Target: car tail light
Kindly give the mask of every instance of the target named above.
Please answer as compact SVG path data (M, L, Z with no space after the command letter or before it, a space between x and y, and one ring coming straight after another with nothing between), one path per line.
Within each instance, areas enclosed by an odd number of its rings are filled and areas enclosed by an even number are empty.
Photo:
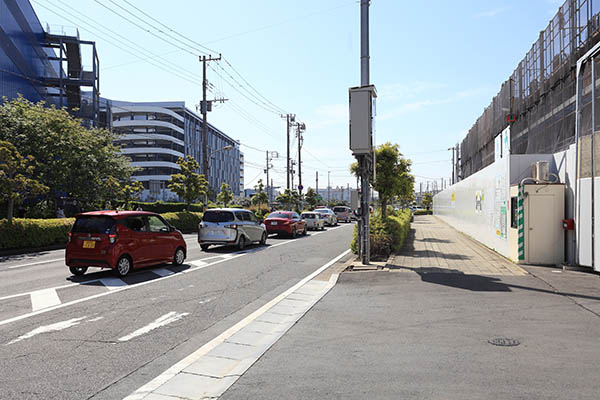
M72 237L72 233L70 231L68 234L68 242L71 242Z
M114 244L118 238L118 235L116 234L109 234L109 240L110 244Z
M231 225L226 225L223 227L231 229L236 229L237 231L238 225L236 224L229 224Z

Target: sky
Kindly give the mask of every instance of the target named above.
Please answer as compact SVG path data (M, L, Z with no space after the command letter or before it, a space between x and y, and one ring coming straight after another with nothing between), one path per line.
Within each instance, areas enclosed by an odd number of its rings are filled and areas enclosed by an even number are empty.
M286 122L281 113L291 113L306 126L302 151L303 187L315 187L315 176L319 174L319 188L326 188L328 177L332 186L356 186L356 179L349 173L349 165L354 161L348 143L348 88L360 85L360 2L356 0L142 0L30 0L40 20L54 32L74 33L77 28L82 39L96 41L100 62L100 91L102 97L126 101L185 101L188 108L194 110L202 96L202 66L198 59L202 54L222 55L224 60L210 62L207 77L211 85L209 99L222 97L229 100L215 106L208 116L209 122L241 143L245 158L245 188L252 188L264 175L265 150L279 152L271 174L276 186L285 186ZM416 1L372 0L370 8L370 81L377 88L376 143L397 143L405 157L412 159L417 191L421 182L451 178L451 147L461 141L557 11L562 2L553 0L446 1L442 0ZM294 138L292 156L296 158L297 143Z

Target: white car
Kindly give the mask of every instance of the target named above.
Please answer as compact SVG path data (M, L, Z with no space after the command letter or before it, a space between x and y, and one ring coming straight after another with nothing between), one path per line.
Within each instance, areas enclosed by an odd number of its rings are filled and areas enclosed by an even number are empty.
M329 226L336 226L338 225L337 218L335 214L331 209L327 208L318 208L313 211L319 213L323 216L325 217L325 224Z
M324 230L325 219L321 213L315 212L302 212L301 217L306 223L307 229L320 230Z
M223 208L219 209L210 209L205 211L202 220L198 228L198 241L202 250L206 251L210 245L221 245L236 246L242 251L247 244L258 243L262 245L266 244L267 238L267 233L265 225L251 211L243 209L234 209Z

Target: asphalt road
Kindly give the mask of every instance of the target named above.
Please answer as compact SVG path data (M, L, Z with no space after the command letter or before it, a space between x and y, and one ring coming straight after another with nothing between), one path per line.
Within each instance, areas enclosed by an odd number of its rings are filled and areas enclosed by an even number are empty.
M352 224L294 239L270 237L266 246L253 246L241 252L220 248L207 252L200 251L193 235L185 235L188 242L188 258L182 267L166 265L136 271L121 281L110 271L89 272L82 277L72 277L63 261L64 251L60 250L22 256L4 257L0 263L0 399L106 399L123 398L329 261L348 249L352 234Z

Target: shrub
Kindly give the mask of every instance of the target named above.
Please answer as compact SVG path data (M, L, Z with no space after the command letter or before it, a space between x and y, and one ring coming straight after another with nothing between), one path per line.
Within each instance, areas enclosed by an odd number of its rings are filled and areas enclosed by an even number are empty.
M71 227L74 222L74 218L50 219L26 219L16 218L10 225L6 219L0 220L0 250L24 248L34 248L66 244Z
M374 214L370 219L370 251L372 259L386 259L392 252L396 252L401 249L410 229L411 212L404 210L402 211L394 211L384 220L379 213ZM354 231L353 239L351 245L351 249L355 254L358 253L358 234L356 225Z
M161 214L163 218L176 228L181 231L185 233L190 233L198 231L198 224L201 222L203 214L198 212L178 212L176 213L165 213Z
M162 214L163 213L167 213L182 212L186 210L190 212L203 212L203 205L200 203L196 204L192 204L188 206L184 203L170 203L158 201L153 203L146 202L133 201L129 203L129 207L134 210L139 207L143 209L144 211L148 211Z
M416 210L414 211L414 215L432 215L433 213L433 211L431 210L426 210L422 209L420 210Z

